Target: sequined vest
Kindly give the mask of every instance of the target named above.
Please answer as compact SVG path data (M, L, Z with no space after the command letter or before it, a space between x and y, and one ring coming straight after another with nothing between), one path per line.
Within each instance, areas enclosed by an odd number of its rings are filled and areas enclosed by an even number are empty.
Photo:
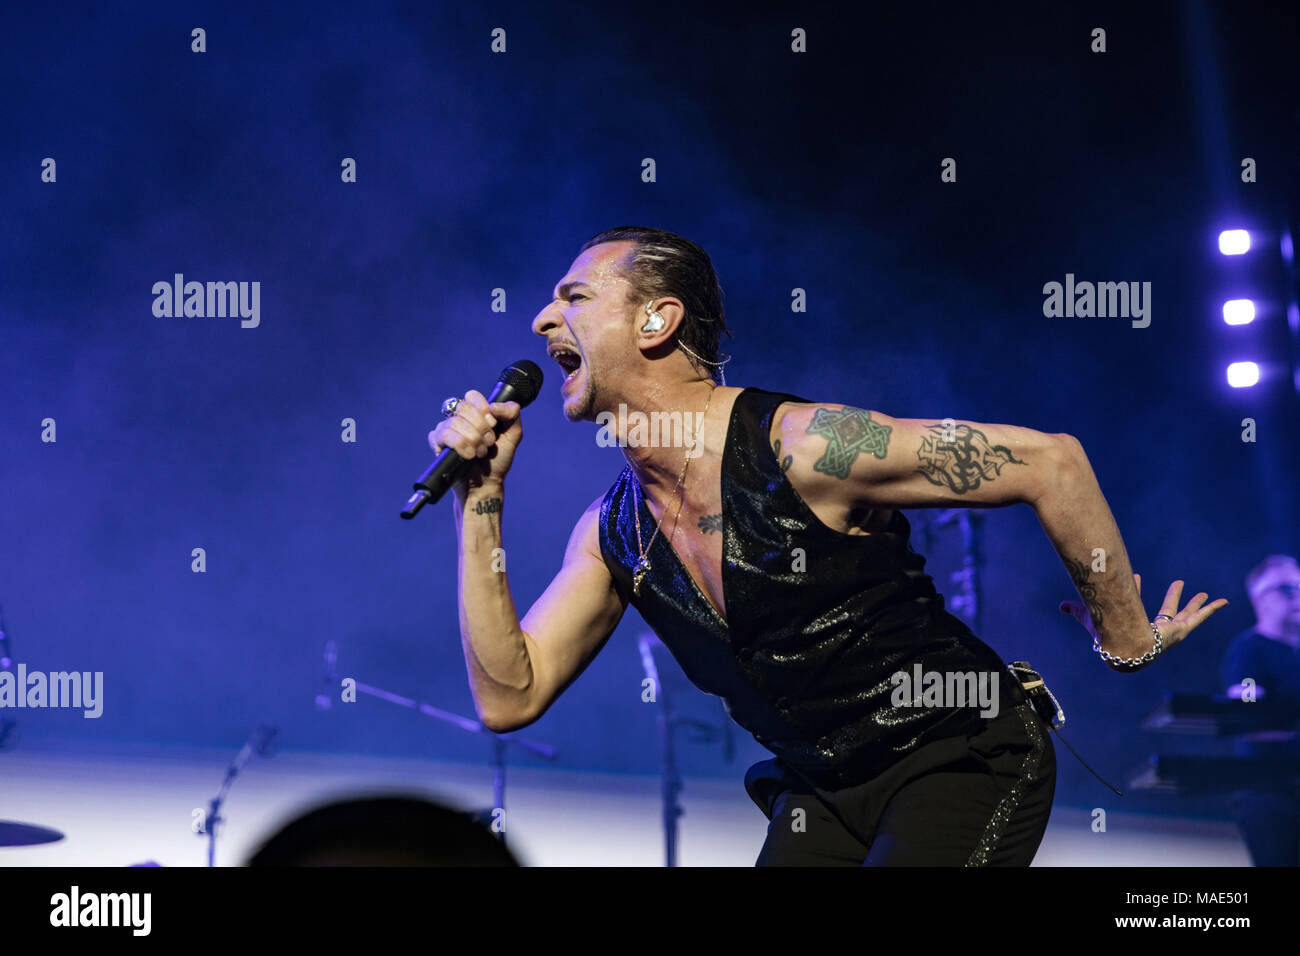
M747 387L737 397L731 415L721 466L723 603L729 620L724 621L661 534L652 544L639 597L632 593L632 573L639 559L633 509L638 508L644 535L656 526L628 466L602 500L599 535L602 554L620 590L674 656L688 678L704 691L722 698L732 718L785 763L821 787L847 786L870 778L913 749L934 739L980 732L987 724L978 707L894 706L896 672L968 672L998 673L1000 708L1009 709L1023 698L1000 657L946 609L921 556L909 544L910 524L898 510L885 530L867 535L850 535L830 529L813 514L783 473L768 439L774 413L782 402L807 402L797 396Z

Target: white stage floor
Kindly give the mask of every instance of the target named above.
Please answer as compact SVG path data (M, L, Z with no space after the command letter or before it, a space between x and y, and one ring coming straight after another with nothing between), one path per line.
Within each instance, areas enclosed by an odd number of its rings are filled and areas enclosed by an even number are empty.
M151 861L167 866L198 866L206 863L207 841L190 830L195 810L204 810L220 784L233 751L151 747L113 752L43 754L19 750L0 753L0 819L53 827L67 835L61 842L35 847L0 848L0 866L123 866ZM662 866L664 860L659 777L511 767L507 781L506 829L511 848L525 864L535 866ZM225 807L226 823L218 842L217 865L241 865L266 836L309 805L359 793L416 792L466 809L491 805L491 770L485 767L422 760L283 751L268 759L253 758L235 783ZM1248 853L1231 823L1108 812L1107 833L1092 833L1090 809L1057 805L1035 866L1249 866ZM732 780L686 778L681 796L679 864L685 866L751 866L762 844L767 822L742 789L743 767Z

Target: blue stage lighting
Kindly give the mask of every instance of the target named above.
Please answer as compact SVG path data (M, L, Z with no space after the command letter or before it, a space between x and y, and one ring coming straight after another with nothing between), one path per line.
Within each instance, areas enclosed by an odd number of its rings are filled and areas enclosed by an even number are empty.
M1221 253L1225 255L1242 255L1250 249L1250 237L1248 231L1241 229L1221 231L1219 238L1219 248Z
M1235 299L1224 302L1223 307L1223 317L1226 324L1233 325L1241 325L1251 323L1256 316L1255 307L1253 301L1249 299Z
M1257 364L1253 362L1233 362L1227 368L1227 380L1229 385L1236 388L1249 387L1259 383L1259 369Z

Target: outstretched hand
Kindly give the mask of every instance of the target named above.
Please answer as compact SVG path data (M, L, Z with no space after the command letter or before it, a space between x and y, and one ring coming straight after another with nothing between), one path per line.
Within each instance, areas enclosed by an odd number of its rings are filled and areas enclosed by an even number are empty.
M1207 605L1208 593L1202 592L1196 594L1181 611L1178 606L1185 581L1177 580L1170 585L1160 609L1157 613L1159 620L1154 620L1163 637L1163 652L1182 641L1193 630L1218 610L1228 604L1227 599L1219 599ZM1095 640L1097 635L1089 612L1085 605L1078 601L1068 600L1060 604L1060 611L1071 614ZM1134 577L1140 596L1141 590L1141 576L1135 572Z

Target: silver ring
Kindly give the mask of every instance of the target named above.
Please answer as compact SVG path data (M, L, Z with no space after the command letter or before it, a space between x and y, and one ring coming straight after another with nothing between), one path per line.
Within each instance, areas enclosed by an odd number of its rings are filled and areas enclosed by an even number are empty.
M461 399L457 397L450 397L445 399L441 406L441 413L444 418L449 418L454 416Z
M1159 620L1162 618L1172 621L1174 619L1169 615L1163 613L1155 615L1155 620Z

